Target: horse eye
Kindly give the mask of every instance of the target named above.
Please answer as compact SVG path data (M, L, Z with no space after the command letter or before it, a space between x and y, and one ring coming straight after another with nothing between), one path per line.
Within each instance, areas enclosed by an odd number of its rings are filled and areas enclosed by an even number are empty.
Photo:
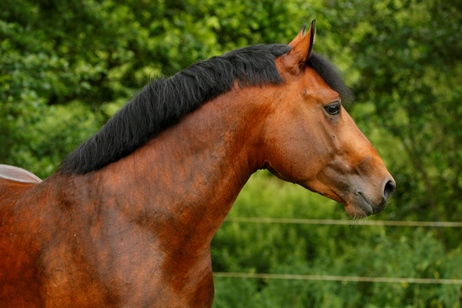
M340 113L341 108L340 107L340 103L336 102L338 103L333 103L329 105L324 107L324 108L328 114L332 115L336 115L336 114Z

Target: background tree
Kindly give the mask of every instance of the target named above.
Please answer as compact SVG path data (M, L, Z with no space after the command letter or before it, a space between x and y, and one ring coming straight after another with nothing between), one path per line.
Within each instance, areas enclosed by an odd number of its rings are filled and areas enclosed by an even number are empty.
M296 5L275 1L233 1L115 1L111 0L99 1L86 0L82 1L18 1L4 0L0 5L0 45L2 56L0 60L1 143L0 160L4 163L19 165L29 169L44 177L48 176L71 149L84 140L111 116L113 112L147 82L160 75L171 75L196 61L250 44L269 42L286 42L301 26L301 17L287 21L286 16L301 14ZM54 120L42 126L47 118Z

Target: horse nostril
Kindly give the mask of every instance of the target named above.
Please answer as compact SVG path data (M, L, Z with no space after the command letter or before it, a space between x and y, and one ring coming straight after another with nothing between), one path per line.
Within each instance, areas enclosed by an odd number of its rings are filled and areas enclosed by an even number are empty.
M384 191L384 198L387 199L391 196L394 191L396 187L396 184L394 180L390 180L385 184Z

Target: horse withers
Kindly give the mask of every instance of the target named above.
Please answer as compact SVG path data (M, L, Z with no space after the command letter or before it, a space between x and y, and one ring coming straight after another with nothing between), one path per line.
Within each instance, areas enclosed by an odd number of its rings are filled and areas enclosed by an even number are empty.
M89 307L114 306L137 307L208 307L212 305L214 291L210 250L211 240L225 218L238 194L253 172L259 169L268 169L283 180L295 183L344 204L346 212L353 217L363 217L382 211L396 184L373 147L342 106L342 102L349 99L350 93L330 63L312 50L315 30L314 21L309 30L303 29L289 45L277 44L251 46L197 63L169 78L161 78L149 84L104 125L102 129L68 156L56 172L43 181L18 179L0 175L0 307Z

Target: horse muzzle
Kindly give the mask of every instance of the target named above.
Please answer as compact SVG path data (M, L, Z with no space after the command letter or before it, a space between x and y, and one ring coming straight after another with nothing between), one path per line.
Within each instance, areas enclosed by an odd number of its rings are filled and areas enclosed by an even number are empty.
M345 210L348 215L355 218L363 218L381 212L385 207L387 201L394 191L396 187L396 181L390 176L382 182L384 183L378 187L371 182L367 184L361 183L365 185L353 185L357 187L345 203Z

